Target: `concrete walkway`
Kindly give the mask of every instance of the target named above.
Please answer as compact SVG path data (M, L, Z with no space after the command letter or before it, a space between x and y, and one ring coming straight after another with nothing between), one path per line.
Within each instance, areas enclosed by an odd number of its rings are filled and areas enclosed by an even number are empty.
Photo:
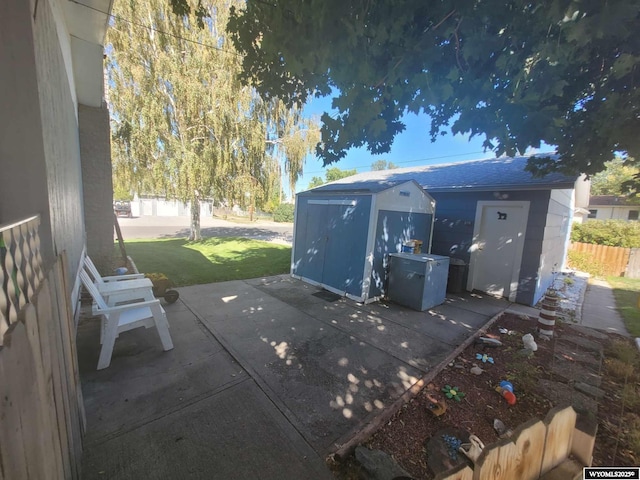
M617 311L614 297L610 286L605 280L592 279L588 285L585 294L582 310L580 324L587 327L605 331L609 333L615 333L626 336L630 336L621 317Z
M260 479L315 479L332 478L323 461L327 453L337 450L357 432L376 419L417 382L436 372L461 345L497 314L515 305L478 293L449 296L444 304L423 313L381 302L364 306L283 275L258 279L179 288L181 300L166 307L175 349L163 353L154 330L137 329L121 334L116 342L110 368L95 372L99 350L99 320L82 320L78 334L78 351L87 418L83 479L191 478Z

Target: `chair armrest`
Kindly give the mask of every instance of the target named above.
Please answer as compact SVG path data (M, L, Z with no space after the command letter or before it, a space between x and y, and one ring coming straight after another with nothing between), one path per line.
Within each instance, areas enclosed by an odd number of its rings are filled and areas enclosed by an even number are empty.
M157 299L140 302L132 303L115 306L111 306L106 308L101 308L94 305L94 314L104 314L117 313L138 308L145 307L149 307L153 306L158 305L162 308L158 299Z
M104 282L127 280L145 278L145 274L127 274L125 275L105 276L101 277Z

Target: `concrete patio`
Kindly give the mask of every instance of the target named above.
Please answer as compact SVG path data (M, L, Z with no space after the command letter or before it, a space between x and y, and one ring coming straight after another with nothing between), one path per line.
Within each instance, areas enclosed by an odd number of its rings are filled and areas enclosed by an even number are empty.
M163 353L155 331L140 329L122 334L116 343L110 368L95 371L99 349L99 320L81 320L78 333L78 350L87 421L82 478L252 478L271 479L332 478L323 460L394 403L405 391L449 357L457 347L500 312L513 307L529 313L538 311L483 295L468 294L448 296L446 303L424 313L387 303L358 304L284 275L180 288L181 300L166 307L175 349Z

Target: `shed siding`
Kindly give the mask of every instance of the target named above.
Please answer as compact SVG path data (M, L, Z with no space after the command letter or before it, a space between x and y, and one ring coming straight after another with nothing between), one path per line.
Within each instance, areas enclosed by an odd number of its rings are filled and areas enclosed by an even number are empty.
M297 209L295 231L295 248L293 254L292 273L326 285L358 297L362 296L364 266L371 205L371 195L299 195ZM355 205L342 205L335 203L354 201ZM323 204L324 200L331 203Z
M423 241L423 252L427 249L429 244L432 224L432 214L409 212L402 212L386 210L378 210L373 257L373 266L369 297L381 296L385 291L386 270L388 265L388 254L401 252L403 243L408 240L415 239Z
M573 190L551 190L548 211L544 232L544 238L539 263L540 263L537 289L533 304L537 302L544 294L547 289L552 283L556 272L562 268L568 246L567 241L570 227L573 208Z
M430 192L437 204L433 236L432 253L461 259L469 264L470 259L470 253L469 249L473 243L473 235L476 210L478 201L493 201L500 198L495 196L493 191L481 192ZM521 264L519 284L516 301L525 304L533 304L538 280L538 263L542 249L543 239L550 193L547 189L537 191L510 191L507 198L502 199L512 201L530 201L530 207L524 246L524 252Z

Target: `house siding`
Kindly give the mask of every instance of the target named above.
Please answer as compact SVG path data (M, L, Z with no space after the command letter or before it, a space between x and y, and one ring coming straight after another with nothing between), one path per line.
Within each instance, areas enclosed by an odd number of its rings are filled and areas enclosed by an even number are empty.
M494 201L498 199L492 191L480 192L429 192L436 201L436 215L433 234L432 253L462 259L467 265L470 261L470 247L472 247L477 201ZM516 302L524 304L533 304L538 283L539 261L541 253L550 194L549 190L534 191L508 191L508 198L501 198L510 201L529 201L530 205L524 244ZM464 283L466 284L468 269L465 273Z
M21 0L2 0L0 4L0 74L0 157L0 166L2 170L0 192L0 224L10 223L37 214L41 215L40 237L41 243L40 248L45 265L50 266L53 260L52 238L48 202L47 172L38 94L38 79L32 31L33 24L29 2Z
M48 181L47 185L53 242L54 255L66 250L70 267L68 272L70 284L74 284L77 271L85 242L81 163L76 108L63 52L59 38L69 38L64 25L54 19L52 1L42 0L38 3L36 20L34 26L34 44L43 140ZM64 45L68 48L68 41Z

